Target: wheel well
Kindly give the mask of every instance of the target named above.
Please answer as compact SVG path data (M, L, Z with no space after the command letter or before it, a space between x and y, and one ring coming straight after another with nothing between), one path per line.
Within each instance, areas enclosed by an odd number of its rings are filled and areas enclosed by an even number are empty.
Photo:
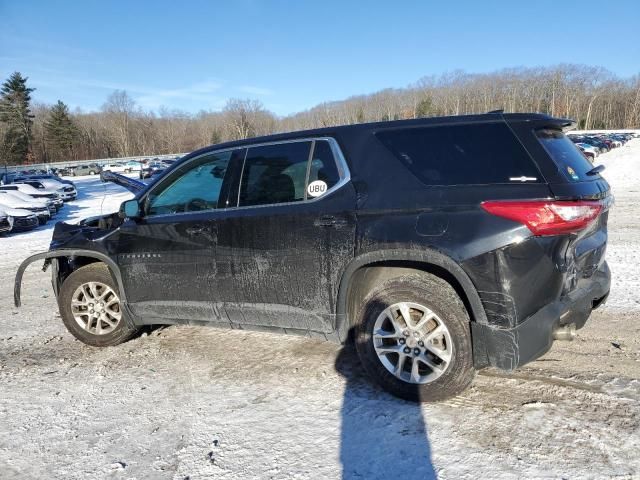
M353 273L349 283L346 302L346 321L350 329L355 323L358 307L369 292L376 286L393 278L416 273L429 273L442 279L451 285L463 302L471 320L475 321L474 312L470 305L468 296L455 276L444 268L437 265L427 263L407 261L384 261L370 264L361 267Z
M57 279L59 287L69 275L74 271L80 268L93 263L105 263L96 258L85 256L63 256L54 258L58 261Z

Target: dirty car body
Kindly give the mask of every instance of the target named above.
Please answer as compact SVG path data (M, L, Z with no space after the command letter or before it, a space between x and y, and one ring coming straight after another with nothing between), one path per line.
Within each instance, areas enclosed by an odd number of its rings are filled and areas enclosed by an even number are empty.
M204 324L237 329L269 329L345 342L358 314L358 306L375 285L407 272L425 272L445 280L460 297L469 315L475 369L490 366L511 370L540 356L559 338L584 325L592 310L606 300L611 277L605 259L608 211L612 200L608 184L561 133L573 123L541 114L491 114L363 124L283 134L216 145L191 153L175 164L150 186L107 172L111 178L134 191L139 213L122 212L72 225L60 223L55 228L49 251L29 258L21 265L16 280L16 304L20 304L20 281L27 264L43 258L52 266L55 292L76 268L95 262L106 263L117 285L126 321L135 326L150 324ZM199 194L183 204L172 198L183 178L196 178L202 171L217 178L214 195ZM310 191L311 183L319 181L323 192ZM582 208L593 208L589 218L581 217ZM585 164L573 157L572 147Z

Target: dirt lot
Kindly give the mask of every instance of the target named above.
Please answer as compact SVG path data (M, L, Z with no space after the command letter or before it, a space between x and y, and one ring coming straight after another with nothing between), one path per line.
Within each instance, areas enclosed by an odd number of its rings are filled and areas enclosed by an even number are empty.
M303 338L189 327L173 327L155 330L116 348L94 349L74 340L62 326L47 275L32 267L25 277L23 309L12 308L12 284L16 265L30 253L46 249L50 229L0 239L0 478L135 478L139 479L338 478L557 478L640 478L640 166L640 139L601 157L617 200L610 218L610 245L608 256L615 280L609 304L596 312L574 342L557 342L546 356L510 375L494 370L481 371L470 390L458 398L439 404L420 406L394 399L369 383L350 349ZM78 182L81 192L78 201L66 207L70 220L115 208L129 194L91 179Z

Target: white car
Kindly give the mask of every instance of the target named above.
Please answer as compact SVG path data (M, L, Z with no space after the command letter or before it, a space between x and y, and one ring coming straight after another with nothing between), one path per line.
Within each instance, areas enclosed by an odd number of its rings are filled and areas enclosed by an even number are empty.
M102 167L103 171L110 171L116 173L124 173L130 170L128 168L126 164L118 163L113 163L111 164L107 164Z
M34 198L22 192L16 190L12 191L4 190L0 190L0 197L3 195L9 195L21 200L27 203L32 203L36 206L41 206L48 209L51 215L54 216L57 212L56 206L52 200L45 198Z
M8 232L12 230L13 224L13 217L10 216L6 211L1 208L0 209L0 234Z
M578 143L575 145L577 145L583 149L584 151L592 153L596 158L600 153L599 149L588 144L584 143Z
M39 223L38 217L33 213L29 211L21 209L15 209L0 205L0 231L10 231L30 230L37 227ZM8 230L2 229L2 218L5 218L7 223L12 227Z
M129 161L124 164L124 172L127 173L133 172L137 172L141 171L142 167L141 163L137 161Z
M39 190L51 190L56 192L61 197L63 201L67 201L74 200L77 196L77 191L74 186L62 183L55 180L47 179L25 179L14 182L16 184L25 184L30 185Z
M57 192L44 189L38 189L28 184L21 183L15 184L9 184L0 186L0 190L9 191L18 191L28 195L33 198L44 199L52 200L58 211L63 205L63 200Z
M23 210L28 211L37 216L39 222L42 224L46 223L51 217L50 212L47 206L41 202L34 199L30 201L26 201L11 194L11 192L3 191L0 194L0 207Z

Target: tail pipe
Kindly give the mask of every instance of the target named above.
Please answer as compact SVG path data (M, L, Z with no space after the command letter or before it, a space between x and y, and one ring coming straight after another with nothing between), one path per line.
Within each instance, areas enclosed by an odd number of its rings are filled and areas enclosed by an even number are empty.
M570 323L572 324L562 325L556 328L553 332L553 339L556 340L570 341L574 339L576 335L576 327L575 323Z

